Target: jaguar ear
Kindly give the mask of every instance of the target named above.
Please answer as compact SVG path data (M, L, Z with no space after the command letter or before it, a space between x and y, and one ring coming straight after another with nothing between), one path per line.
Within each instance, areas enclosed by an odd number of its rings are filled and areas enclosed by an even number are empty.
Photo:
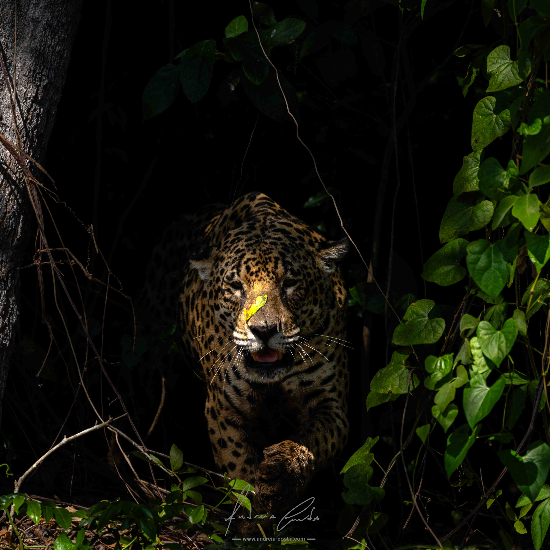
M189 263L190 263L190 267L197 270L199 275L200 279L204 281L208 281L210 277L213 262L210 256L210 248L204 248L190 258Z
M349 249L349 241L346 237L338 241L330 241L322 243L318 252L324 268L327 273L332 273L336 268L337 263L344 259Z

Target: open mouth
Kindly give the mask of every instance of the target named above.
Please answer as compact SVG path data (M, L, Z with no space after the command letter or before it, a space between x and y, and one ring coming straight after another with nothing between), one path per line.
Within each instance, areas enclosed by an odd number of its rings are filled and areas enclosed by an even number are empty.
M251 354L253 359L253 361L261 363L272 363L282 359L283 354L280 350L276 350L269 347L266 347L261 350L257 352Z
M292 365L291 355L281 351L266 347L257 352L247 354L246 366L254 371L261 376L267 378L271 378L278 375Z

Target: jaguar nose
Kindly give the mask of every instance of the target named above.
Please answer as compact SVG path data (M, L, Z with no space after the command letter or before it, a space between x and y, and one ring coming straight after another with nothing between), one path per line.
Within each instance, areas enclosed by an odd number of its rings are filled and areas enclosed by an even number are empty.
M252 333L266 346L268 346L268 343L272 336L274 336L278 331L278 327L275 325L269 326L265 325L263 326L249 326Z

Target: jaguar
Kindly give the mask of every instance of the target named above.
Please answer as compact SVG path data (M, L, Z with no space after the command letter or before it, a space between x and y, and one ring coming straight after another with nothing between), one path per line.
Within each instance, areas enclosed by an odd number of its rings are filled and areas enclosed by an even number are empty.
M210 440L216 465L231 477L247 480L255 489L254 509L272 514L288 510L304 492L316 472L326 467L346 444L349 428L347 415L349 380L346 347L346 292L339 265L348 250L348 240L329 241L262 193L254 192L241 197L230 206L212 205L172 223L155 249L147 280L145 307L157 318L173 322L177 319L185 360L201 370L206 384L205 412Z

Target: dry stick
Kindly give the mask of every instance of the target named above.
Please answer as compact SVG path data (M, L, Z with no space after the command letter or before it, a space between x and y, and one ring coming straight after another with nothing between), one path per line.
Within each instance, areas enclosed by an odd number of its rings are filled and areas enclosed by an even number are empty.
M14 493L19 493L23 482L45 459L59 448L69 442L91 432L105 427L111 424L111 423L124 417L126 413L116 418L110 418L106 421L100 424L97 424L91 427L69 437L64 437L62 441L48 451L37 460L19 479L14 482Z
M107 426L107 430L108 429L116 433L124 438L134 446L147 457L151 464L155 464L161 468L165 473L172 475L171 471L166 469L163 465L149 456L150 455L158 455L169 459L170 457L168 455L148 449L144 446L139 445L123 432L113 426ZM201 470L210 474L224 479L223 475L209 470L202 467L187 462L183 462L185 465Z

